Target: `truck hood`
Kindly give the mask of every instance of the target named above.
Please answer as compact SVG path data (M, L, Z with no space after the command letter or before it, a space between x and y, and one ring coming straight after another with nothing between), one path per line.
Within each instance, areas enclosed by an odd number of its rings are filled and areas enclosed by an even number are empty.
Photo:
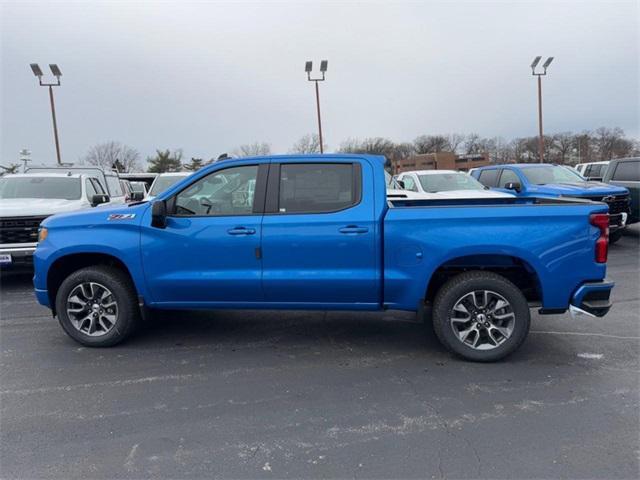
M0 200L0 217L48 216L59 213L77 210L83 207L83 202L79 200L49 199L30 199L21 198L17 199L4 199Z
M578 196L619 195L629 193L626 188L612 185L600 182L581 182L577 183L566 183L535 185L531 186L526 190L541 194L573 196Z
M68 213L62 213L47 218L42 225L48 228L65 227L76 227L115 224L121 225L126 224L139 224L143 213L149 205L146 201L138 204L122 204L111 206L99 206L94 208Z

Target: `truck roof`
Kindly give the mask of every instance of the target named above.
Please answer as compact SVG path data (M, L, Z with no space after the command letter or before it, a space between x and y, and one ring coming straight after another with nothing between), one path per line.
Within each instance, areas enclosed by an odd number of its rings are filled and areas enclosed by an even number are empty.
M33 173L26 172L28 173L10 174L5 175L1 178L8 178L25 177L30 178L34 177L55 178L75 178L90 177L90 175L79 173L61 173L39 172L31 172Z
M563 166L569 168L571 167L568 165L561 165L553 163L513 163L509 164L502 164L490 165L481 167L477 167L472 170L477 171L489 169L503 168L507 167L520 168L542 168L552 166Z
M420 175L446 174L456 174L460 173L465 174L465 172L458 171L452 170L412 170L414 171L410 171L402 172L403 173L414 173Z
M230 158L222 159L207 165L206 167L220 163L262 160L272 160L276 161L280 160L303 159L316 159L325 161L331 159L354 158L366 158L375 159L384 163L386 161L385 157L381 155L360 153L333 153L325 154L316 153L314 154L285 154L265 155L245 157L235 158Z

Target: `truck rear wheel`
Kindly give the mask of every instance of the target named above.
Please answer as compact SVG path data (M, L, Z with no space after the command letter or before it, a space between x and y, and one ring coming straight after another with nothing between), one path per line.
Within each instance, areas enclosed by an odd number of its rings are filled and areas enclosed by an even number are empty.
M507 279L493 272L473 271L460 274L449 280L438 292L434 301L433 314L433 326L439 340L449 350L469 360L483 362L487 362L499 360L515 351L524 341L529 331L530 323L530 315L528 303L521 291Z
M83 345L91 347L110 347L122 341L132 333L139 322L140 314L136 299L135 289L127 275L117 268L102 266L84 268L74 272L62 282L56 296L56 307L59 322L66 333L72 338Z

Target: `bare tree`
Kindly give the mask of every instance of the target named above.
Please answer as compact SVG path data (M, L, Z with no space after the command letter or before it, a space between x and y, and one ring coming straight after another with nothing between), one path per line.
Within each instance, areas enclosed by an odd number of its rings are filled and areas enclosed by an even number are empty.
M116 166L123 172L141 171L140 154L133 148L115 141L110 141L104 143L98 144L90 148L83 158L82 156L81 162L100 167L106 170L110 170Z
M422 135L413 140L414 147L417 154L423 154L447 151L453 151L448 138L443 135Z
M455 153L457 153L458 149L463 145L465 139L465 135L461 134L453 133L446 136L448 144L448 151Z
M296 154L307 154L320 153L320 143L318 134L306 134L298 140L291 148L290 153ZM326 145L323 145L323 149L326 150Z
M568 132L560 132L562 133L557 133L551 136L550 141L550 159L554 161L555 163L564 164L568 163L575 142L573 133Z
M232 152L234 157L245 157L254 156L271 155L271 148L269 144L265 142L255 142L250 144L245 144L240 146Z
M624 132L621 128L617 127L610 129L605 127L601 127L594 131L594 141L598 154L600 160L609 160L613 158L628 156L633 150L634 146L632 141L625 138Z

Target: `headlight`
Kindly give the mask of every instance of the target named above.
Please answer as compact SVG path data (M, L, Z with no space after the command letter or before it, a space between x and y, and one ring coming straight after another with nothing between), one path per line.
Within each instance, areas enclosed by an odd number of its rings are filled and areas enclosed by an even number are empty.
M48 234L48 229L45 227L40 227L38 234L38 242L42 242L47 238Z

